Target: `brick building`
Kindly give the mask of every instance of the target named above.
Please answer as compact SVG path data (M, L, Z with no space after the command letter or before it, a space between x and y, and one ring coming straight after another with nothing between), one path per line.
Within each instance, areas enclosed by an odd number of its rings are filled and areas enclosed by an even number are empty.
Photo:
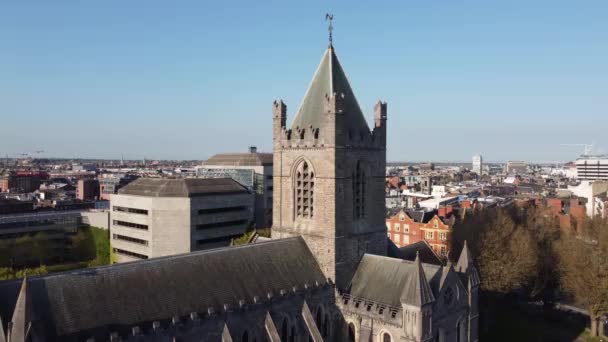
M399 247L405 246L425 240L439 256L446 256L448 251L452 228L455 221L455 216L452 206L438 208L438 210L430 211L407 209L403 209L386 219L387 233L388 237Z
M14 172L7 172L3 174L0 178L0 192L21 192L25 193L32 192L38 189L42 181L48 179L48 174L43 172L27 171L18 171Z
M78 182L76 192L76 197L80 200L91 200L98 199L100 194L100 190L99 181L94 179L79 179Z
M585 199L576 197L570 198L549 198L545 199L545 205L549 213L555 216L559 219L560 228L565 231L576 231L583 226L581 226L583 222L587 217L586 210L586 203Z

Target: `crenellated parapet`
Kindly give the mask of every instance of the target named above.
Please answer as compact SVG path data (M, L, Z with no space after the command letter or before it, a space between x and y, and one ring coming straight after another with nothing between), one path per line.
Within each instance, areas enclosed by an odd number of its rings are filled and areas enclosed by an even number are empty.
M273 139L276 146L282 148L316 148L332 146L339 146L347 148L380 149L386 149L386 102L378 102L375 107L375 126L371 132L367 126L357 125L351 125L347 113L345 94L325 95L321 117L321 123L318 128L311 125L305 127L295 126L287 128L286 122L287 118L286 107L282 100L273 101Z
M374 127L372 131L372 138L375 145L380 146L386 147L387 117L387 102L378 101L374 108Z

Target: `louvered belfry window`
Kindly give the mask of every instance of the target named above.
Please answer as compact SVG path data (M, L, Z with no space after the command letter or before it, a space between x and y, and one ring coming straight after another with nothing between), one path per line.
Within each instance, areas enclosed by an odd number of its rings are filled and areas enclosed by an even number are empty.
M357 162L357 164L352 178L353 192L353 213L354 219L359 219L365 217L365 211L366 181L365 174L361 166L361 162Z
M314 216L314 190L315 180L314 173L306 161L301 162L296 171L296 194L295 198L296 204L296 217L311 218Z

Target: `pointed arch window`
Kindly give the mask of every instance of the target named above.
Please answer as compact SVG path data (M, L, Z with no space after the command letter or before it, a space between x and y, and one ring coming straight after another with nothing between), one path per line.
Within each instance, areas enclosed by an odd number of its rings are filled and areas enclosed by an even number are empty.
M366 176L360 161L358 161L355 168L352 179L353 193L353 215L355 220L360 219L365 217L365 213L366 209L365 207L366 185Z
M296 217L309 218L314 218L314 195L315 177L314 172L307 162L303 160L296 170L295 198L296 204L295 211L296 209Z
M353 323L349 323L348 326L348 342L355 342L355 327Z
M284 319L282 324L281 335L281 341L284 342L288 342L288 324L287 319Z

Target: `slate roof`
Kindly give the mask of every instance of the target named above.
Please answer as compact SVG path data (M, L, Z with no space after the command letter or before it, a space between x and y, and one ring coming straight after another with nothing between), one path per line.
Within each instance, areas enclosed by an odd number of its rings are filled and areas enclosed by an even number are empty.
M360 298L396 307L401 307L402 303L419 306L432 302L435 298L433 287L439 289L442 267L438 266L420 263L418 259L414 262L388 257L365 254L358 266L350 286L350 296ZM437 284L432 284L428 279L433 281Z
M295 116L291 128L294 129L298 127L302 129L307 129L311 126L314 128L321 128L323 119L325 96L335 94L338 96L344 95L344 113L346 117L345 123L349 126L344 128L360 131L366 129L369 133L369 128L353 92L343 69L339 62L332 45L330 45L324 54L301 103L300 107Z
M428 223L435 215L437 213L434 211L427 211L418 209L412 209L410 208L405 210L406 214L416 222L424 223Z
M248 192L247 188L230 178L211 178L207 179L199 178L172 179L154 178L138 178L122 188L118 192L119 194L130 195L154 197L192 197L208 195L232 193L244 193Z
M217 154L209 158L209 159L202 163L204 165L214 165L237 166L265 166L273 164L273 153L224 153L222 154Z
M317 281L323 285L326 281L321 269L302 238L297 237L234 247L216 249L68 272L30 278L28 284L28 291L37 321L46 324L44 331L54 332L59 336L79 333L79 337L88 338L93 334L86 330L101 326L106 332L142 323L188 315L192 312L205 312L211 307L218 313L226 303L236 307L240 299L251 305L254 295L264 299L268 292L278 295L282 289L288 291L295 285L301 290L306 282L311 285ZM0 317L12 317L22 280L0 282Z
M437 254L433 250L431 246L424 240L420 241L400 248L399 249L400 258L410 261L414 261L417 255L419 255L421 262L424 263L436 265L443 265L443 264Z

